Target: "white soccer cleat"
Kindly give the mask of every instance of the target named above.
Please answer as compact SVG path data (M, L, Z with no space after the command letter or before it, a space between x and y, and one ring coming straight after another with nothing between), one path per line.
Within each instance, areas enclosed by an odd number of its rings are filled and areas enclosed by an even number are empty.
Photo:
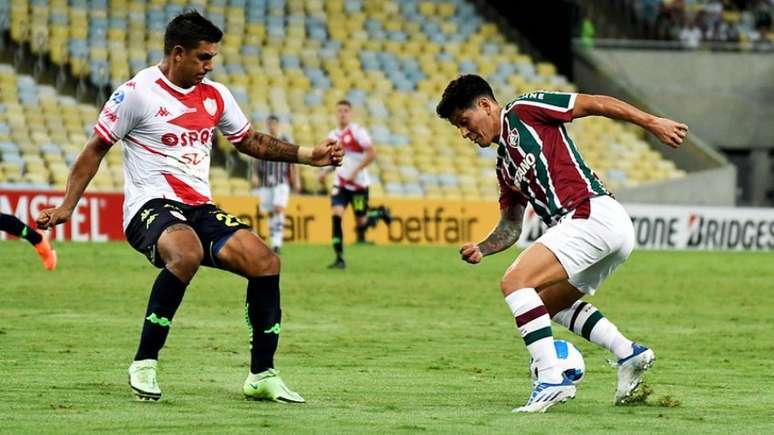
M570 379L563 375L563 380L560 384L538 383L535 384L528 402L524 406L511 410L515 413L543 413L556 404L563 403L570 399L575 399L576 388Z
M614 403L617 405L626 403L627 400L642 382L642 377L647 370L652 366L655 358L654 352L648 348L632 342L632 349L633 351L631 355L618 361L618 384L614 399Z
M157 382L156 370L157 366L157 360L149 359L132 362L128 370L129 376L129 384L137 399L141 401L158 401L161 396L161 391Z

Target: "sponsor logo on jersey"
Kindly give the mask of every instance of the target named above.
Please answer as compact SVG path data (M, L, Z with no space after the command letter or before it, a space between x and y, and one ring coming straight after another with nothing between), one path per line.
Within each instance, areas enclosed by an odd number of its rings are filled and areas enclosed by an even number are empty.
M514 176L513 175L514 184L519 185L521 184L524 178L530 169L535 165L536 159L533 154L527 154L523 160L520 163L516 169Z
M106 120L112 123L114 123L118 120L118 116L112 111L108 108L104 107L101 113L101 116Z
M180 134L170 133L166 133L161 136L161 142L168 146L192 146L198 143L202 145L209 145L215 129L203 129L198 131L193 130L184 132Z
M161 141L164 145L171 146L176 146L179 141L178 136L172 133L167 133L163 135L162 134Z
M164 106L160 107L155 116L156 117L163 117L170 116L170 113Z
M214 98L206 98L203 102L203 106L207 112L210 116L214 116L217 111L217 104Z
M508 134L507 141L508 145L515 148L519 146L520 138L519 134L518 129L514 127L510 130Z
M133 81L130 81L125 84L127 87L132 88L134 89L136 85L137 84Z
M112 95L110 100L117 105L121 103L124 100L125 96L123 90L118 90Z

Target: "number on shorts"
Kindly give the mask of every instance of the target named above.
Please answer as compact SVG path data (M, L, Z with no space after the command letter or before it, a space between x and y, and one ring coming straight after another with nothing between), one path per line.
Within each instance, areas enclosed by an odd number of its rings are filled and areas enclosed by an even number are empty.
M222 212L218 212L216 215L216 219L219 221L223 221L227 227L232 227L240 225L241 221L236 217L230 214Z

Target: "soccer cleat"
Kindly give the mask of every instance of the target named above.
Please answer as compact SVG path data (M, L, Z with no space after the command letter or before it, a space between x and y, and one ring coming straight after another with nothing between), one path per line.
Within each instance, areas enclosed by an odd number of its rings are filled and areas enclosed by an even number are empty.
M34 247L41 259L45 268L48 270L55 270L57 263L57 255L55 250L53 250L46 234L46 233L40 230L34 230L39 233L42 239L37 245L34 245Z
M343 258L337 258L335 261L328 266L328 269L344 269L346 268L346 264Z
M282 249L278 246L276 246L272 248L273 252L278 255L280 255L280 250Z
M390 209L386 207L382 206L379 207L380 212L380 216L383 221L384 221L386 225L390 225L392 221L392 217Z
M543 413L556 404L563 403L570 399L575 399L576 388L570 379L563 375L563 379L561 383L557 384L544 383L539 382L534 385L533 390L530 397L525 405L521 407L512 409L513 413Z
M279 376L279 371L273 369L269 369L257 374L250 373L244 383L243 387L243 391L246 398L252 400L265 400L283 403L305 403L305 399L297 393L288 388Z
M615 405L624 404L641 383L643 374L653 365L655 357L654 352L648 348L632 342L632 347L633 351L631 355L618 361L618 384L614 399Z
M141 401L158 401L161 396L161 391L158 385L156 377L157 360L149 359L132 362L128 370L129 376L129 384L137 399Z

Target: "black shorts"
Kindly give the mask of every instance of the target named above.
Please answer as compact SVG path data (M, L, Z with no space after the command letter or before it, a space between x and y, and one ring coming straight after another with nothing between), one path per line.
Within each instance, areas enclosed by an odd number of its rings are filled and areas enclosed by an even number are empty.
M365 216L368 211L369 190L367 189L355 191L343 188L334 187L332 192L331 201L332 206L341 206L346 207L350 202L352 205L355 216Z
M240 228L251 229L234 216L229 214L212 204L206 204L193 206L166 199L153 199L144 204L131 220L125 232L126 237L130 245L136 250L145 255L153 265L160 268L164 266L164 262L160 257L157 247L157 241L165 229L171 225L179 223L190 226L195 232L200 240L204 251L203 266L218 267L215 257L219 250L230 236Z

